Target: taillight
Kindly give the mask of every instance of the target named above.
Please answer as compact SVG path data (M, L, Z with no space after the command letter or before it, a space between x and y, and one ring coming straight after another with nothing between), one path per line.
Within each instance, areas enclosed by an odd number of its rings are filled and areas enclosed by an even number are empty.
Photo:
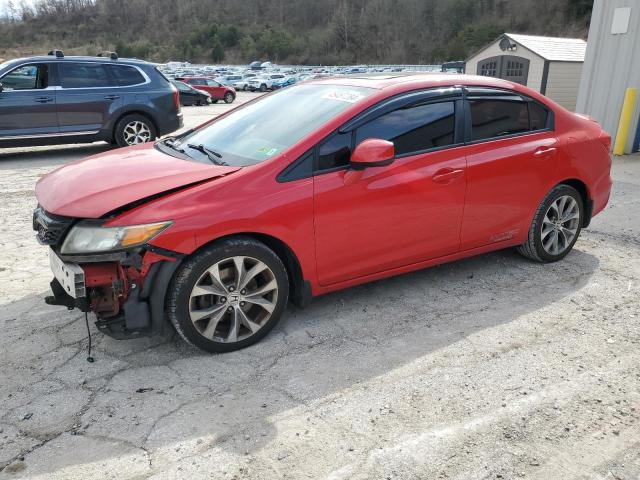
M172 85L173 89L173 94L174 104L178 113L180 113L181 109L179 94L179 92L176 87Z
M598 138L599 140L605 147L608 152L611 152L612 142L611 136L606 132L602 130Z

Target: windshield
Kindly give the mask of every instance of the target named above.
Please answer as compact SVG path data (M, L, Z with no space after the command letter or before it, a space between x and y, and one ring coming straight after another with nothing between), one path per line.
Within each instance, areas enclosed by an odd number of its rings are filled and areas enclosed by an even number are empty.
M217 153L224 164L232 166L246 166L256 164L268 159L282 152L325 123L357 102L372 94L375 90L369 88L331 85L302 85L283 89L235 111L208 126L182 138L176 143L182 148L187 148L186 153L191 156L194 150L188 149L188 145L201 145ZM194 155L205 155L196 151Z

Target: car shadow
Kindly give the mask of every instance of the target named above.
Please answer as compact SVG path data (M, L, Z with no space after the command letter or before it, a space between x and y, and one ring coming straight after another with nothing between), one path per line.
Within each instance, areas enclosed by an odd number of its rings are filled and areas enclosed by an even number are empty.
M466 342L477 332L507 324L554 304L588 284L599 263L597 258L576 248L561 262L543 265L525 260L509 249L383 280L316 298L306 310L290 307L279 324L263 341L244 350L220 355L203 354L171 333L158 338L118 341L99 335L93 327L96 364L85 362L86 333L83 316L42 306L32 296L6 307L0 317L12 316L12 328L24 331L11 340L12 345L2 357L0 371L23 370L33 365L44 367L34 384L50 381L60 382L67 389L89 389L91 398L77 410L75 426L52 433L51 449L79 445L79 439L114 439L145 456L168 462L214 449L238 456L257 453L277 437L274 421L328 399L340 399L341 392L428 357L433 352ZM26 457L23 475L48 474L74 464L98 460L108 468L115 455L95 448L90 457L63 456L46 462L47 455ZM31 412L29 405L5 410L4 420L26 434L33 435L18 418L25 412ZM33 337L39 338L54 334L60 344L38 353ZM9 388L0 398L1 403L8 394L31 388L9 382ZM61 364L49 365L53 353L68 350ZM518 338L512 338L512 344L503 344L504 351L518 347ZM447 379L443 377L441 388L447 390ZM314 428L324 428L319 421Z
M115 149L115 146L105 142L95 142L97 143L85 144L61 145L34 147L0 148L0 169L8 167L17 170L29 169L35 166L41 166L43 167L66 163Z

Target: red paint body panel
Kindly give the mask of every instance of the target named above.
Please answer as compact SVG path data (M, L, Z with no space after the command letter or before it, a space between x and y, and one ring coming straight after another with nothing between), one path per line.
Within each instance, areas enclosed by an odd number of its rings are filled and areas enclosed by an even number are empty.
M153 199L110 219L108 225L127 225L172 220L174 224L150 242L155 246L189 255L206 244L229 235L244 233L270 236L286 244L295 255L314 295L522 243L539 202L555 184L574 179L584 184L595 215L605 207L611 188L610 170L611 162L600 125L563 109L538 93L511 82L485 77L446 75L419 75L393 78L345 78L316 80L308 83L364 86L378 90L364 100L355 104L283 152L257 165L237 169L180 161L147 146L119 150L62 168L41 179L36 189L38 200L47 211L61 215L95 218L135 200L195 182L203 182ZM413 90L459 85L497 87L521 92L541 102L555 113L555 130L454 147L396 159L391 165L359 170L342 170L282 183L276 179L292 162L359 112L389 97Z
M40 179L36 185L36 195L41 206L47 211L64 216L86 218L98 218L122 206L175 188L228 174L239 169L234 167L224 167L197 163L178 159L156 151L153 145L145 144L139 146L121 149L97 155L81 161L73 162L57 169Z

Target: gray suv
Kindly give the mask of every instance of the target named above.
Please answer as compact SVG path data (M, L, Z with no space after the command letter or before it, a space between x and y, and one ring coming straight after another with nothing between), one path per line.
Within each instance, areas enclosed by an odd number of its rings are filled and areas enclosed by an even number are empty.
M4 147L94 142L101 140L124 146L147 142L181 128L183 121L177 90L152 63L130 59L119 59L115 53L97 57L65 57L61 51L55 50L45 56L16 59L0 64L0 148Z

